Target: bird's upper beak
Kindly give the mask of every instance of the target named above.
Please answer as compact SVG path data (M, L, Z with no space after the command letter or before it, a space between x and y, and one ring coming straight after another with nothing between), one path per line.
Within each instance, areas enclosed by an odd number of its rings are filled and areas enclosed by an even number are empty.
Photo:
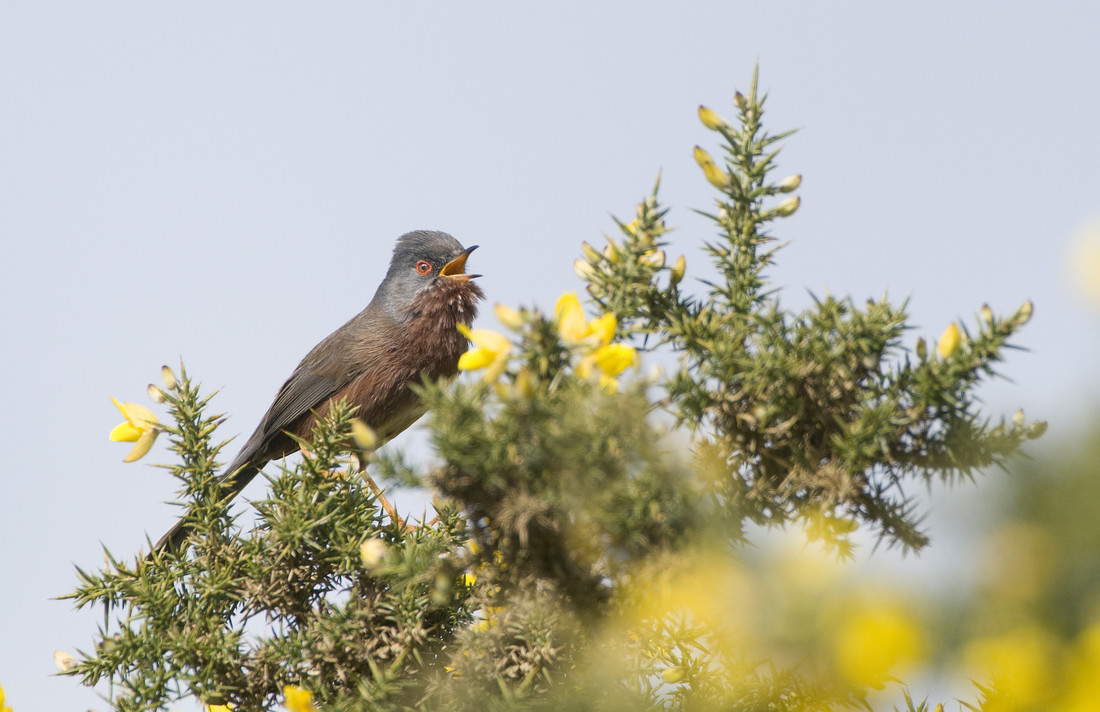
M469 274L465 273L465 266L468 256L479 246L475 245L466 249L457 256L442 267L439 274L443 276L461 281L465 281L482 276L477 274Z

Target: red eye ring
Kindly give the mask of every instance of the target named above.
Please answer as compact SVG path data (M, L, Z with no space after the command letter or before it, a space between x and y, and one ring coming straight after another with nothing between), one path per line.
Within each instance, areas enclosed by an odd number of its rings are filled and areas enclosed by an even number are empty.
M419 260L416 264L416 270L419 275L426 275L432 272L433 267L428 261L424 260Z

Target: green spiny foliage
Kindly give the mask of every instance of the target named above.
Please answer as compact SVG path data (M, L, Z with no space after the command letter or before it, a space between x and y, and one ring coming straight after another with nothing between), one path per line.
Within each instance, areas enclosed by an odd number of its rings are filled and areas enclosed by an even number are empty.
M70 672L89 684L109 681L116 710L166 709L168 702L189 694L211 705L231 701L241 710L270 710L286 684L297 683L325 692L320 699L339 699L355 693L363 680L377 680L372 690L381 701L419 695L410 680L438 666L440 633L468 623L471 615L462 601L465 590L439 558L457 547L465 523L454 508L441 507L436 526L423 532L385 521L375 495L356 472L346 450L352 413L344 406L335 407L331 417L320 423L309 446L311 457L270 477L270 497L254 503L259 519L248 536L235 522L217 482L215 458L224 445L211 442L218 416L206 416L207 402L184 370L175 387L163 394L175 425L162 426L181 462L168 468L181 482L181 494L191 504L187 516L196 525L185 550L139 556L130 564L107 552L107 567L100 573L79 572L81 583L69 597L79 606L102 606L105 615L95 650ZM389 545L386 564L367 571L359 556L362 541L377 537Z
M639 206L634 222L619 224L621 236L601 252L588 248L581 274L595 303L616 316L622 330L652 346L669 345L680 355L681 367L666 384L669 401L678 420L696 432L699 457L719 462L711 493L721 506L759 523L782 523L796 517L816 522L823 534L842 535L856 521L874 526L887 541L917 550L927 544L906 482L971 476L977 469L1003 464L1022 442L1041 433L1043 426L1026 426L1020 418L994 424L977 413L974 389L983 377L991 375L1014 334L1030 318L1030 303L1007 318L994 317L986 306L978 326L952 354L931 358L920 344L915 355L901 345L907 326L906 304L892 305L885 297L857 305L852 299L820 298L808 309L794 314L781 308L777 293L767 290L767 272L777 253L770 225L798 209L798 197L787 197L774 206L769 202L800 185L801 176L770 181L783 134L767 135L761 123L766 96L758 96L755 74L748 96L738 95L736 125L721 121L716 127L727 156L721 169L698 147L695 156L721 192L713 212L703 213L717 225L720 239L705 244L724 280L704 283L707 293L697 296L683 292L683 263L664 268L665 209L659 205L656 191Z
M781 139L764 128L755 75L748 95L736 94L737 119L730 124L708 111L703 122L718 133L726 152L721 167L701 148L695 157L719 194L714 211L717 239L703 243L720 276L691 294L683 258L667 263L664 252L667 214L654 191L603 250L584 245L577 268L602 318L570 316L568 302L546 315L536 308L510 313L511 342L498 336L486 379L421 385L437 464L424 472L408 465L400 453L361 452L352 447L354 412L333 407L304 448L310 453L270 477L268 497L255 503L256 523L243 527L233 513L216 476L218 418L185 372L162 392L172 423L162 426L180 463L170 466L194 531L182 552L138 555L129 563L109 553L103 571L79 571L76 605L105 611L95 648L69 672L89 684L107 683L115 710L167 709L176 698L194 697L206 704L233 703L238 710L269 710L281 701L285 685L299 685L325 710L437 709L810 710L861 704L868 688L885 683L891 655L916 654L902 601L864 613L849 602L835 604L849 629L867 632L887 620L895 634L887 642L855 640L842 622L826 628L816 602L812 614L778 593L807 583L754 570L739 554L748 522L805 524L811 536L847 550L849 533L868 525L888 541L919 550L925 541L909 491L910 484L936 477L949 481L1003 461L1043 425L1025 425L1022 415L995 425L977 411L974 391L1027 319L1030 307L996 318L988 309L957 344L946 334L935 354L903 346L907 315L884 298L858 305L852 299L824 297L797 314L783 309L768 283L778 221L798 210L798 176L776 182L771 178ZM359 465L370 463L376 474L439 492L434 519L414 526L387 512ZM617 378L638 350L671 350L680 365L669 378Z

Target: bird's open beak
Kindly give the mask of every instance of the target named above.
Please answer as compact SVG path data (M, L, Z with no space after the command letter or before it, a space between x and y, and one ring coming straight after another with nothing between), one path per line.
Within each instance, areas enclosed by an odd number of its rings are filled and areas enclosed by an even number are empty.
M465 266L468 256L479 246L475 245L466 249L456 257L444 265L440 271L440 275L461 281L465 281L482 276L477 274L469 274L465 273Z

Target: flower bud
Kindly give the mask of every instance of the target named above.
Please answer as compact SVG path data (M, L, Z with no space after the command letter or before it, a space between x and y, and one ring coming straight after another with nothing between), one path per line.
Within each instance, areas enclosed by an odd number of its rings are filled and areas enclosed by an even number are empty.
M776 214L782 217L790 216L797 211L800 205L800 196L793 196L781 202L775 209Z
M707 151L696 145L693 149L693 156L695 161L701 168L705 168L707 163L713 164L714 162L712 158Z
M73 656L65 651L55 650L53 654L55 665L60 672L67 672L77 665L77 662Z
M166 365L161 368L162 381L165 387L169 390L175 390L178 384L176 376L170 368Z
M1026 432L1026 436L1030 439L1036 439L1042 436L1047 430L1049 424L1045 421L1037 421L1029 426Z
M351 429L352 437L357 447L364 451L374 451L379 445L379 439L375 431L359 418L353 418L351 422Z
M598 264L602 259L600 252L596 250L593 246L586 242L582 242L581 249L585 259L591 264Z
M369 570L377 569L385 560L388 553L388 545L381 539L374 537L363 542L360 548L361 559L365 568Z
M588 263L581 259L576 259L573 264L575 274L583 280L588 281L595 277L595 271Z
M1024 426L1025 420L1025 415L1023 409L1018 409L1013 415L1013 423L1016 428L1020 428Z
M718 130L726 126L727 122L723 119L715 112L701 104L698 108L698 114L701 121L705 127L711 130Z
M662 681L668 684L674 684L683 680L685 676L685 672L682 667L675 666L665 668L661 673Z
M1027 323L1031 318L1033 310L1033 303L1028 299L1021 307L1017 313L1015 321L1017 326L1021 326Z
M518 330L522 328L524 322L522 314L518 311L502 303L498 303L494 308L495 314L500 323L507 328L514 330Z
M797 174L789 176L779 183L778 188L780 193L789 193L797 189L801 185L802 179L801 174Z
M603 255L613 264L620 264L622 261L625 253L615 240L609 237L607 238L609 243L605 248Z
M727 172L720 169L712 162L708 162L702 166L706 179L714 186L722 190L728 190L730 183L730 178Z
M680 282L685 274L686 264L685 256L679 256L670 269L670 286L674 286Z
M915 347L915 350L918 357L923 363L927 358L927 345L925 339L922 337L918 337Z
M665 252L662 249L657 251L649 253L642 257L643 262L649 266L659 270L664 266L666 258Z
M991 307L987 304L983 304L980 313L982 322L988 327L992 327L994 319L994 316Z
M525 398L530 399L535 395L538 381L537 377L532 374L527 368L521 368L517 374L515 379L514 386L515 391Z
M953 321L944 331L937 346L937 352L941 358L948 358L956 351L960 343L961 337L960 331Z
M747 100L745 96L740 92L736 91L734 95L734 103L738 109L743 111L747 106Z
M150 399L151 400L156 403L164 403L166 400L166 395L162 390L153 384L149 384L147 387L147 394Z

